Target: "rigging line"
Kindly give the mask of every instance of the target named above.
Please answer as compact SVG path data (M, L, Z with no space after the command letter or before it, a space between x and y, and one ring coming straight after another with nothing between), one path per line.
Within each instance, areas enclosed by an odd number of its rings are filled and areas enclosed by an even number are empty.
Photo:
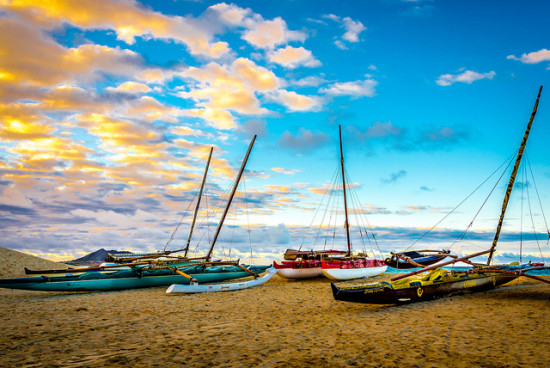
M201 232L193 252L197 253L200 245L204 238L207 237L208 243L209 245L211 242L211 233L210 228L211 222L209 217L215 217L220 211L222 209L227 197L228 197L231 186L229 186L217 196L215 196L216 199L213 206L208 207L208 200L209 196L205 194L206 200L205 198L206 217L199 222L197 230ZM204 188L207 192L208 186ZM206 232L204 229L206 226ZM233 180L231 183L235 182Z
M529 169L533 183L538 200L540 208L546 228L547 234L548 234L548 238L547 245L549 240L550 242L550 231L548 227L548 223L545 215L540 197L532 168L528 155L526 153L526 159L527 165Z
M167 247L170 245L174 238L176 233L183 222L184 218L185 218L186 212L184 211L181 216L179 221L173 231L169 239L165 245L163 249L163 252L165 252ZM193 202L194 202L198 195L199 194L195 193L192 200L188 204L188 208L187 206L186 211L189 211Z
M361 227L365 227L364 225L364 221L366 218L366 216L361 216L363 209L361 205L356 191L351 183L353 182L346 169L345 175L346 174L348 186L347 190L350 195L349 197L351 204L350 215L352 215L356 223L356 226L359 231L359 237L361 246L363 253L367 253L364 238L362 232ZM350 229L351 231L351 224Z
M329 190L331 194L330 195L326 210L329 215L329 220L327 221L327 225L324 231L326 237L331 240L330 248L333 249L335 248L336 231L338 224L338 219L339 199L340 197L336 186L336 182L339 181L336 177L331 184Z
M316 244L322 229L322 225L324 222L326 216L327 210L330 206L330 202L332 199L332 189L329 183L329 186L323 195L320 206L318 207L310 225L308 228L308 230L304 236L302 243L303 244L309 231L313 226L315 219L321 208L321 206L325 208L322 218L317 230L317 233L314 239L313 246ZM323 204L326 198L327 203L326 208ZM336 170L332 177L338 174L338 170ZM300 250L302 246L300 246Z
M453 242L450 247L451 248L458 242L463 240L466 234L471 227L486 204L488 200L494 191L497 187L507 170L510 166L513 160L511 159L505 169L503 170L501 175L491 190L478 210L473 218L470 223L458 239Z
M533 234L542 259L544 260L543 254L538 239L534 220L533 216L533 212L532 210L530 197L529 188L527 188L527 199L532 228L533 230Z
M251 237L251 231L249 215L248 203L247 198L248 198L246 186L246 178L243 174L242 180L242 184L244 193L243 199L244 207L246 215L247 223L247 231L249 240L250 256L252 262L253 256L253 251Z
M421 240L436 227L459 208L463 204L486 183L486 182L508 162L507 168L510 166L510 161L515 155L517 151L514 151L514 153L510 155L508 159L506 160L495 170L477 187L463 200L439 221L429 229L422 234L421 236L405 249L405 251L409 250L413 246Z
M378 250L379 254L382 255L380 247L374 235L373 227L370 223L367 216L366 211L362 217L360 213L357 213L356 218L360 219L361 225L364 229L370 246L370 240L368 236L368 232L366 230L367 227L370 231L375 245ZM354 190L350 190L355 201L356 205L356 211L363 211L363 206L360 200L356 190L352 189ZM348 182L352 182L348 172L346 170L346 177L348 177ZM371 251L375 257L374 247L371 246ZM366 221L367 226L364 225Z
M228 190L226 190L224 194L223 192L222 194L215 197L216 199L213 206L209 209L208 204L206 204L206 218L201 220L198 225L198 229L202 231L205 226L207 226L207 231L211 230L210 229L210 222L208 218L209 215L213 217L215 217L219 212L225 202L225 198L227 195ZM204 234L203 236L201 239L204 239Z
M330 248L335 250L336 242L336 230L338 227L340 203L341 198L340 193L340 173L339 168L337 168L333 177L332 181L329 185L329 190L330 194L329 199L327 203L326 211L329 215L329 220L327 221L325 230L324 230L326 238L331 240L331 244ZM321 225L325 223L323 219Z
M212 241L211 228L211 220L209 219L216 217L220 211L224 206L224 204L229 196L229 193L234 182L234 180L232 180L229 186L225 189L217 196L215 196L215 200L213 206L209 206L208 204L210 196L205 193L205 201L206 215L204 219L199 223L198 228L200 235L194 238L198 238L197 244L194 249L194 252L197 253L200 246L205 237L207 238L208 247ZM204 188L207 192L208 187ZM206 232L204 229L206 226Z
M343 198L340 194L341 190L339 182L335 182L332 190L334 194L333 194L335 199L331 213L331 218L333 218L333 222L332 226L330 226L333 230L332 245L332 249L336 249L336 231L339 227L339 217L341 217L339 214L340 210L342 207ZM346 227L345 218L344 220L344 227ZM349 230L349 222L347 225Z
M333 250L336 246L336 230L340 228L341 220L343 216L343 226L345 231L349 231L350 226L349 223L349 218L346 219L345 214L345 210L344 206L345 204L345 200L343 195L342 180L335 180L334 185L335 205L332 213L334 214L334 222L333 227L334 231L333 246ZM353 249L353 242L350 237L350 249ZM346 249L347 247L347 234L346 236ZM341 175L340 173L337 175Z
M328 185L326 194L328 194L327 201L321 222L319 223L318 232L314 242L316 244L320 235L326 239L332 239L331 246L329 247L334 248L335 240L335 231L337 219L337 214L335 214L335 210L340 206L335 202L339 199L339 195L335 195L336 189L335 189L338 178L338 171L336 171L331 182ZM324 221L328 213L329 218L327 222ZM326 245L324 249L326 251Z
M521 203L520 214L520 261L520 265L522 262L523 240L523 217L524 203L524 199L525 185L522 185ZM522 172L522 181L523 183L527 183L526 176L526 167L524 164Z
M301 250L302 247L305 241L305 240L309 234L310 230L313 228L313 224L320 210L321 206L318 206L316 209L311 222L306 231L302 239L302 241L298 250ZM324 202L325 198L329 192L327 191L326 190L322 197L321 201L321 205ZM335 175L334 173L333 176Z

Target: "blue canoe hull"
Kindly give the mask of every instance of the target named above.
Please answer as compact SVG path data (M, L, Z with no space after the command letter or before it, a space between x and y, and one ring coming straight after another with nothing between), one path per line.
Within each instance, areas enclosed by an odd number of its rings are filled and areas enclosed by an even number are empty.
M95 275L88 275L89 278L78 276L46 277L42 276L11 279L0 279L0 288L42 291L96 291L117 290L166 286L174 284L188 284L191 282L187 278L174 272L167 271L162 274L149 274L145 272L141 274L125 271L129 274L126 278L120 276L116 277L111 274L101 276ZM189 275L198 280L199 283L208 283L241 278L250 276L250 273L239 269L238 271L225 270L218 272L211 272L189 273ZM250 267L255 272L261 272L269 266L261 266L257 268Z

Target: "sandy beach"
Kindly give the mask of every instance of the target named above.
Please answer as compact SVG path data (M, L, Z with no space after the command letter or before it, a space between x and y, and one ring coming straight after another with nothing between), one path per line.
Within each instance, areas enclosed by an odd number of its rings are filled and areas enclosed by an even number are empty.
M322 278L300 281L287 281L276 276L261 287L239 291L197 295L166 295L165 287L125 291L65 294L0 289L0 367L135 367L139 366L168 367L311 367L317 366L398 367L550 367L550 285L523 279L492 291L400 306L375 306L337 302L332 299L329 280ZM4 249L1 255L0 274L2 278L21 276L23 263L31 268L48 267L51 262ZM393 275L385 274L379 278L388 279Z

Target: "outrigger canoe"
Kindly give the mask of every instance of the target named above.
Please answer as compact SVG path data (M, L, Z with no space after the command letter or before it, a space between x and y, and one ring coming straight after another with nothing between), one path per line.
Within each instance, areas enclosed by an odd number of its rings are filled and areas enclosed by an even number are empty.
M257 273L262 272L270 266L245 266L249 271L244 270L237 266L220 266L208 267L198 264L187 267L150 269L138 268L130 270L123 270L109 273L95 272L89 272L78 275L66 276L44 276L7 279L0 279L0 288L45 291L99 291L168 286L174 284L189 284L190 279L178 272L182 272L195 279L200 283L211 283L250 276L250 271Z
M433 270L420 278L409 278L391 282L384 281L356 286L338 286L332 282L332 291L335 300L371 304L394 304L427 300L443 296L448 296L489 290L513 280L521 276L525 276L525 272L538 269L544 269L544 267L531 267L527 265L521 266L508 266L488 267L484 269L473 269L469 272L458 272L440 268Z

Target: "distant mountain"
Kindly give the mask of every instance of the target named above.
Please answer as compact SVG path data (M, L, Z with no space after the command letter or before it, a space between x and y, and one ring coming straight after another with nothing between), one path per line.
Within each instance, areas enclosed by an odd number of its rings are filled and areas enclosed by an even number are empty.
M103 262L108 254L128 255L132 255L132 253L127 251L107 250L102 248L85 256L71 261L63 262L71 265L88 265L97 264Z

